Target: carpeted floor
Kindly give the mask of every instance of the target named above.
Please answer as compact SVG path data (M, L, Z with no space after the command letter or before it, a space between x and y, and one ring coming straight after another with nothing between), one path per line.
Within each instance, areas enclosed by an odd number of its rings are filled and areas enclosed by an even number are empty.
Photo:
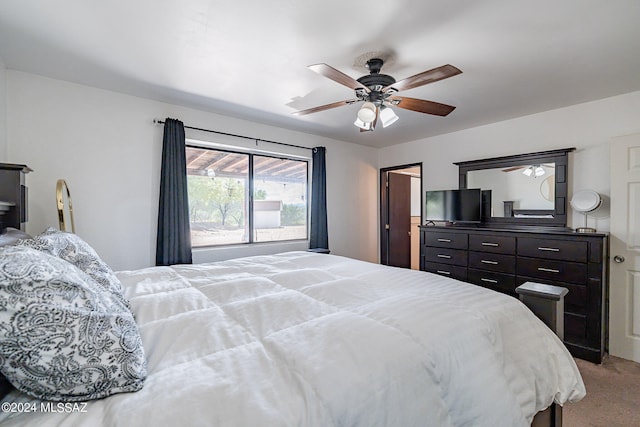
M563 427L640 427L640 364L616 357L608 356L602 365L598 365L578 359L576 361L586 386L587 396L579 402L566 404L563 409Z

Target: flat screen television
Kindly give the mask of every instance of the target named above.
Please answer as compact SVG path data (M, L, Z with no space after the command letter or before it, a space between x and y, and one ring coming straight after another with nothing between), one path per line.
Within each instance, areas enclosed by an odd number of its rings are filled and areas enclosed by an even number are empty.
M456 223L474 223L481 222L482 197L480 189L459 189L455 190L426 191L426 221L443 221Z

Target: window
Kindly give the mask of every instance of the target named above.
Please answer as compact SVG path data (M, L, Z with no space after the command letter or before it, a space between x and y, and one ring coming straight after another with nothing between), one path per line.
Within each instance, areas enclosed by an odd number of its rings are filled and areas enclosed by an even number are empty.
M308 199L307 195L308 173L308 161L260 154L243 153L191 146L186 146L189 204L192 247L198 247L231 244L307 239Z

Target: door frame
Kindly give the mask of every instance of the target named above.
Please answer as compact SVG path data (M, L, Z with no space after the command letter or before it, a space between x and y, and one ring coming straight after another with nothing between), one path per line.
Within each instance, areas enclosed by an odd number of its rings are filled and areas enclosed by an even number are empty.
M640 287L640 277L637 273L640 269L638 242L632 239L633 229L637 228L638 222L631 219L636 212L633 208L638 205L632 204L634 193L629 183L638 184L638 156L632 156L631 148L637 154L640 146L640 132L612 138L609 145L610 163L610 228L608 308L608 350L609 354L640 363L640 296L637 291Z
M418 167L420 171L420 214L421 222L422 224L423 212L423 162L414 163L381 168L380 169L380 220L379 224L380 236L380 263L387 265L388 263L389 245L388 233L386 227L389 217L388 208L388 173L393 171L411 168Z

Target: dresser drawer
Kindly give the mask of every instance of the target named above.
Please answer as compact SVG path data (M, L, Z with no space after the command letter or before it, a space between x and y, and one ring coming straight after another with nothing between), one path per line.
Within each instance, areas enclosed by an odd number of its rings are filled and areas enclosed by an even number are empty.
M488 288L514 296L517 294L515 292L516 284L515 276L506 274L468 268L468 279L471 283Z
M517 251L518 256L539 257L547 259L566 260L576 262L587 262L588 248L588 243L584 241L575 241L547 239L525 238L518 238Z
M467 267L467 250L433 247L427 246L422 249L424 249L424 255L425 266L429 263L437 263L461 266Z
M463 266L458 266L445 264L435 263L425 263L424 269L425 271L434 273L449 277L455 279L465 281L467 280L467 268Z
M553 283L562 282L579 284L584 285L587 281L587 264L583 264L579 263L546 259L518 257L517 262L517 272L518 276L525 276L547 280Z
M474 252L470 251L468 262L469 268L499 272L511 274L515 274L516 258L512 255L507 255L482 252Z
M425 234L425 240L424 244L429 246L458 249L468 249L468 234L464 233L431 232L427 231Z
M479 235L471 234L469 237L469 249L473 251L498 253L514 255L516 250L516 241L515 237L494 235Z

